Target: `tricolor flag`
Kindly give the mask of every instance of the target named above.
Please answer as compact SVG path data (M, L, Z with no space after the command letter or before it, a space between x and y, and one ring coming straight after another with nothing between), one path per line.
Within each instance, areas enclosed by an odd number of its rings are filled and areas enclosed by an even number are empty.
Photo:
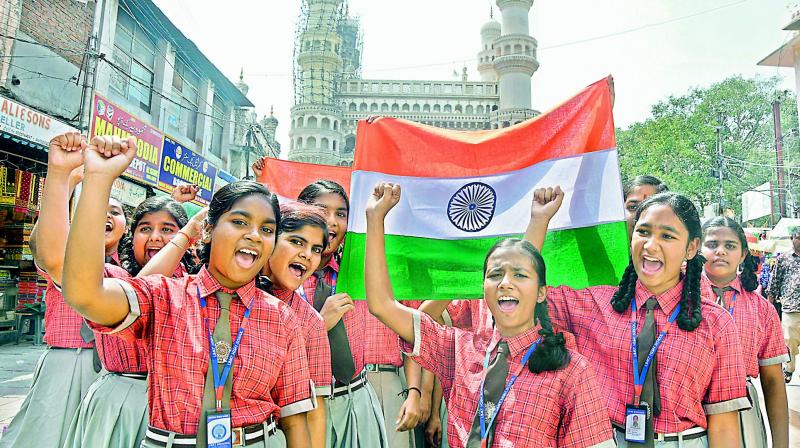
M345 190L349 194L351 172L353 168L347 167L323 165L282 160L266 157L262 159L264 163L263 169L258 181L266 185L270 190L278 196L281 202L296 200L300 192L308 185L319 180L332 180L342 185Z
M617 283L628 262L628 243L619 166L614 133L611 93L606 79L592 85L553 110L534 119L505 129L474 132L446 130L392 118L359 123L351 188L351 207L338 290L364 299L365 207L376 183L386 181L402 185L401 202L387 215L386 232L387 259L395 295L399 299L482 298L483 262L488 249L501 238L522 236L529 221L533 190L538 187L560 185L566 194L564 203L552 221L543 252L547 266L547 280L550 285L566 284L575 287Z

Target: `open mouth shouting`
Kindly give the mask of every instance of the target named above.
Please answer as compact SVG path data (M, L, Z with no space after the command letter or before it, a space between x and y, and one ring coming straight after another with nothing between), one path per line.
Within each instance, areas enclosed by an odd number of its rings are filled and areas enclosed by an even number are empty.
M146 255L146 259L149 260L153 258L163 247L163 245L161 246L150 246L146 247L145 251Z
M256 261L259 255L258 251L254 249L248 248L243 248L238 250L235 254L235 260L238 265L242 268L246 270L252 268Z
M646 255L642 255L642 272L647 275L654 275L658 273L663 267L664 263L657 258Z
M105 224L105 234L107 235L111 233L114 229L114 224L112 220L108 218Z
M505 313L511 313L516 309L519 304L519 299L511 296L504 295L497 298L497 302L499 310Z
M300 263L296 262L291 262L288 267L290 273L294 276L299 279L303 277L303 275L307 272L308 268Z

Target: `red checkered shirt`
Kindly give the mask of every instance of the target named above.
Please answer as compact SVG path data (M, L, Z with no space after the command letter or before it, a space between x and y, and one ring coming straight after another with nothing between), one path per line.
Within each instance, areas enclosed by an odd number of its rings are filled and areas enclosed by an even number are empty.
M278 298L288 304L295 313L302 328L307 354L310 376L315 385L317 396L329 396L332 392L333 377L331 367L331 361L330 346L324 321L318 312L296 292L276 288L272 293Z
M785 343L781 324L775 308L770 302L754 291L746 291L742 286L740 278L737 276L729 285L733 290L724 293L725 302L724 309L729 310L733 305L733 317L737 327L747 377L755 378L759 376L759 367L789 362L788 350ZM711 289L713 285L704 274L702 280L703 296L710 299L717 299L716 293ZM736 301L732 302L734 293L736 293Z
M563 369L533 374L526 365L497 414L493 447L587 447L612 440L612 432L601 390L593 374L594 367L581 355L575 351L574 340L565 334L572 361ZM401 347L424 368L433 371L440 379L448 410L448 440L451 447L465 447L478 406L480 386L484 373L484 358L488 346L496 347L500 337L499 333L483 334L440 325L423 313L414 312L415 345L401 340ZM507 340L510 352L509 363L509 376L521 361L526 351L539 336L537 327Z
M354 378L365 368L365 328L366 318L369 314L368 306L366 301L355 301L355 309L345 313L342 319L346 330L355 367L355 371ZM333 284L333 278L335 273L338 277L339 266L338 262L332 257L330 261L326 266L322 268L324 281L328 284ZM301 285L310 304L314 304L314 294L317 283L316 276L311 276ZM331 347L331 350L336 350L336 347Z
M308 411L313 407L306 351L301 329L296 316L287 304L256 288L254 281L233 291L227 290L203 267L198 274L177 279L156 275L118 281L128 297L131 309L129 316L115 329L92 324L96 330L113 333L130 340L143 339L148 346L148 396L150 425L164 430L195 435L201 412L201 405L209 359L208 339L197 295L198 287L202 297L209 297L220 291L237 294L240 299L231 301L230 326L234 341L247 305L253 303L251 314L233 365L231 403L232 421L234 428L261 423L271 416L286 416ZM220 315L218 300L207 300L207 311L212 329Z
M447 307L447 311L452 321L454 327L463 329L478 333L484 333L490 335L494 332L494 321L490 311L484 300L480 299L470 300L463 299L454 301Z
M366 364L389 365L399 367L403 367L403 360L400 347L400 340L398 336L378 319L370 313L366 313L365 320L365 349L364 360ZM401 303L417 310L423 301L412 301L401 301Z
M697 426L707 428L706 414L714 414L750 408L746 390L744 366L733 320L722 308L704 300L702 306L702 320L698 328L690 332L682 330L674 323L657 352L657 376L661 395L662 411L654 420L655 432L661 434L676 433ZM612 423L624 425L625 405L633 401L633 378L631 340L631 311L627 310L621 314L613 310L610 301L617 287L601 286L578 290L564 286L548 289L547 299L553 324L565 329L575 336L579 352L592 362L603 390ZM683 282L679 282L675 287L657 297L659 306L654 313L657 331L664 329L670 314L679 303ZM652 294L638 281L636 291L638 329L643 327L646 310L643 305Z
M45 307L44 322L45 328L44 341L48 346L63 348L93 348L93 343L85 343L80 334L80 330L83 324L83 318L74 310L66 304L59 286L55 284L49 274L37 267L38 272L47 282L45 293Z

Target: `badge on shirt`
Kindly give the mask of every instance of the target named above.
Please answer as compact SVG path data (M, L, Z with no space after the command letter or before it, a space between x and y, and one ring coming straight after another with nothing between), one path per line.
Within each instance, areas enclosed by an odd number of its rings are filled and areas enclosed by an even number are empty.
M627 442L640 443L644 443L646 435L646 421L648 417L648 409L647 405L638 405L626 404L625 423L625 439Z
M207 444L208 448L232 448L232 432L231 415L228 409L221 412L213 412L209 411L206 416L207 420Z

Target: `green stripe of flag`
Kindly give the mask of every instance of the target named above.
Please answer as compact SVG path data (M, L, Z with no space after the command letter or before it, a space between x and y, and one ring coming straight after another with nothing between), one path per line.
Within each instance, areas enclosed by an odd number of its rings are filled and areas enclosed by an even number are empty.
M508 237L499 237L479 239L445 240L403 236L386 235L387 261L395 297L399 299L433 299L482 298L483 275L482 270L485 255L495 242ZM598 285L616 285L629 261L627 227L624 221L589 227L548 232L543 252L546 264L548 285L568 285L574 288L581 288ZM344 248L342 264L337 290L348 293L355 299L364 299L364 259L366 235L348 232Z

